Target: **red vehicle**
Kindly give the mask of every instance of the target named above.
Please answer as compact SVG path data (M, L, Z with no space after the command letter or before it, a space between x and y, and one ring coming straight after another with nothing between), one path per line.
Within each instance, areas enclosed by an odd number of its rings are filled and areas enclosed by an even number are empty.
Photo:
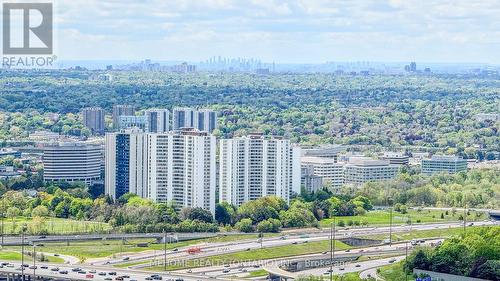
M90 278L88 279L94 278L94 275L92 274L88 274L87 273L86 278Z
M192 254L196 254L201 252L201 248L197 247L192 247L194 248L189 248L187 251L187 253Z

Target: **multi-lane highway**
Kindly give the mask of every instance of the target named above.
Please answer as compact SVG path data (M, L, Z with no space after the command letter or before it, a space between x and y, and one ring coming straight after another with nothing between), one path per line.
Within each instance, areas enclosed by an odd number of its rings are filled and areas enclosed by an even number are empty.
M125 280L152 280L151 273L140 268L150 265L152 260L163 261L164 251L144 251L146 252L124 254L104 259L90 260L85 264L77 265L50 265L41 263L37 264L36 274L61 279L97 280L102 281L117 280L116 277L121 276L130 277ZM297 231L297 233L265 238L260 241L256 239L241 240L233 242L201 243L194 246L200 248L202 252L192 255L186 252L187 247L167 251L167 261L169 262L203 258L226 253L239 252L255 249L298 244L330 239L329 229ZM296 257L268 260L259 264L254 262L243 262L238 264L224 265L208 265L198 268L181 270L162 275L162 279L204 280L217 279L235 279L242 278L250 272L264 268L270 271L277 271L288 275L278 265L285 260L317 259L329 253L313 254ZM398 261L405 253L406 245L400 244L382 245L353 249L349 251L337 251L334 255L338 258L354 258L363 255L380 256L380 259L346 264L342 267L335 267L334 273L338 274L350 272L363 271ZM350 229L342 228L336 231L337 239L352 237L368 237L376 235L389 235L389 226ZM396 233L437 229L445 229L462 226L462 223L442 223L440 224L421 224L409 226L405 225L393 226L391 232ZM4 266L0 269L0 273L20 274L20 263L15 263L10 267ZM328 268L322 267L315 269L306 269L300 274L308 274L323 275ZM113 268L113 266L124 262L143 263L129 268ZM474 226L492 225L496 223L491 221L474 222ZM76 266L80 267L84 273L79 273L71 270ZM26 269L26 273L32 274L33 269ZM55 267L59 267L59 271L51 270ZM116 275L109 275L110 272L116 272ZM387 257L388 254L395 257ZM42 269L42 265L48 267ZM123 257L127 257L126 262Z
M300 235L292 235L277 237L264 238L262 243L256 239L246 240L242 240L235 242L211 243L204 243L192 246L201 248L201 253L194 255L189 254L185 251L190 247L179 248L178 251L167 250L167 260L178 260L197 259L203 257L250 250L254 249L296 244L307 242L327 240L330 239L329 229L323 229L321 230L310 230L310 232L301 232ZM93 260L87 262L99 265L108 264L114 264L136 262L146 262L152 260L163 260L165 254L161 251L147 251L138 253L132 253L125 255ZM339 239L351 237L368 237L378 235L387 234L391 231L389 227L368 227L366 228L340 229L336 231L336 238ZM462 223L455 222L451 223L430 224L408 225L400 225L392 227L392 233L403 233L408 232L461 227ZM474 222L475 226L493 225L496 222L488 221ZM134 266L134 268L140 268L145 266L149 266L149 262L143 264ZM124 256L128 257L126 261L123 260Z

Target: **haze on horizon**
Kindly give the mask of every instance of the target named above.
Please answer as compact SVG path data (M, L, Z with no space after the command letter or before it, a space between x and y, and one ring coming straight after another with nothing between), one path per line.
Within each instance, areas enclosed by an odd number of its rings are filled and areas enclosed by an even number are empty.
M177 60L200 61L215 56L258 58L267 61L295 63L322 63L328 61L355 61L359 60L380 61L419 61L453 63L474 62L500 64L500 2L496 0L457 0L453 1L427 0L392 0L386 1L364 0L355 1L337 0L292 0L288 1L270 0L239 1L235 0L148 0L139 2L134 0L60 0L55 3L56 38L56 51L59 58L65 60L140 60L146 58L157 60Z

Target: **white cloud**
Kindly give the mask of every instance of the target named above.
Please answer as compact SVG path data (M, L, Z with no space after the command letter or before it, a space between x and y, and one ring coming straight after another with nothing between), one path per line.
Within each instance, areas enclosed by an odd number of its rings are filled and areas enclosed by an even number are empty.
M363 59L375 60L382 58L397 60L410 60L409 56L426 60L439 60L440 52L446 60L467 61L499 61L500 2L493 0L455 0L451 2L436 0L362 0L358 1L344 0L240 0L147 0L143 1L127 0L62 0L57 2L56 19L61 57L74 58L124 59L150 57L158 59L199 59L213 55L256 56L270 60L283 61L313 61ZM88 50L93 42L99 42L98 52Z

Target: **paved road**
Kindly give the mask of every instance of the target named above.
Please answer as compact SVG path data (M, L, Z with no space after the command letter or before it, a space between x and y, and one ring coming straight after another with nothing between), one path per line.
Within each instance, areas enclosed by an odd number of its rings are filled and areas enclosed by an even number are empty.
M138 281L147 280L152 274L157 274L153 272L125 269L116 269L107 267L91 266L77 266L86 273L80 273L72 271L75 266L65 265L58 265L43 263L38 263L35 272L31 269L25 269L25 275L33 275L34 272L38 276L61 279L82 280L110 281L115 279L118 276L126 276L123 278L127 281L137 280ZM158 273L162 278L163 280L190 281L207 281L215 279L215 278L206 278L202 276L176 273ZM8 273L15 274L21 274L20 263L16 262L14 263L9 263L9 266L3 266L0 270L0 274L4 274ZM92 277L86 275L92 273ZM66 271L66 274L62 274L62 272ZM222 280L226 278L216 278ZM43 269L42 266L48 267ZM56 268L59 270L52 270Z

